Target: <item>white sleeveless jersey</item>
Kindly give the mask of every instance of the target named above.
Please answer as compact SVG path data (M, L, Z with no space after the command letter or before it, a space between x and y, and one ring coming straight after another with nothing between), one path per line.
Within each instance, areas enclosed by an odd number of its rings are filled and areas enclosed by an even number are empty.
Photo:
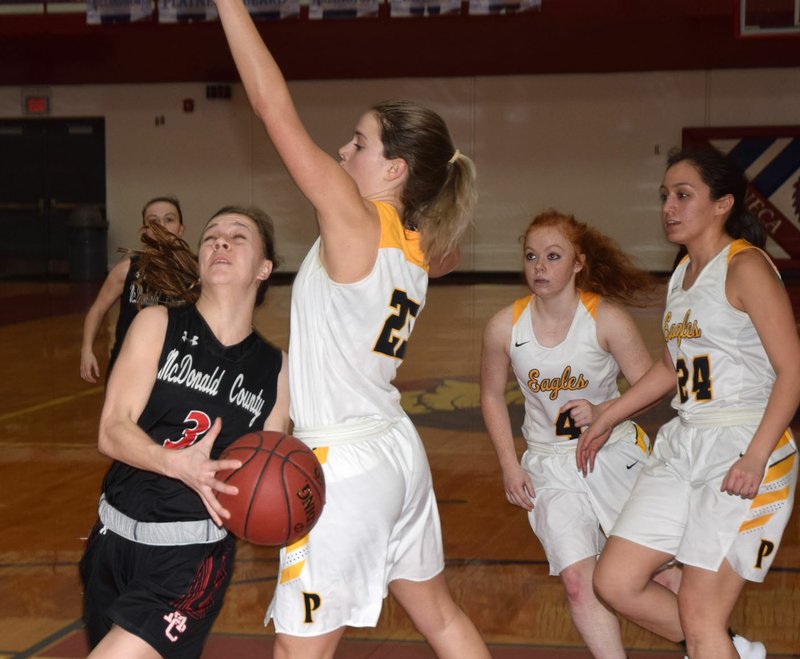
M523 435L529 444L548 444L569 442L578 438L581 429L574 426L568 414L560 414L559 409L570 400L582 398L598 404L619 396L617 381L619 367L611 354L599 345L596 333L595 313L602 299L598 294L580 292L580 299L571 325L564 340L556 346L548 347L539 344L533 331L531 317L532 295L517 300L514 304L511 339L509 350L512 368L525 399L525 416L522 429Z
M405 416L400 404L400 395L392 382L405 353L407 343L416 319L424 305L428 281L427 266L424 261L417 232L404 229L396 210L388 204L376 202L381 226L379 250L373 269L366 277L355 283L343 284L331 281L320 259L320 238L316 241L303 262L293 285L291 308L291 330L289 352L289 375L292 418L296 427L304 428L337 424L357 419L376 418L392 421Z
M677 374L677 392L671 404L682 416L703 412L713 412L733 408L765 408L775 379L775 374L756 330L747 314L733 307L727 300L725 288L729 262L739 251L756 248L745 240L736 240L727 246L708 263L688 290L684 290L682 282L690 259L685 257L670 278L662 329Z

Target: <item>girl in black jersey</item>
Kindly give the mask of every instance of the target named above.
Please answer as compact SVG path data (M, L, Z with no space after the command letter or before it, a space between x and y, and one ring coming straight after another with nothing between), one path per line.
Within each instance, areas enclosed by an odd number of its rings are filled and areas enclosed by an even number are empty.
M119 299L120 307L112 351L109 360L107 372L110 371L121 347L124 336L139 308L157 303L147 293L137 288L136 283L138 276L138 260L136 256L125 256L111 269L84 320L80 361L80 376L88 382L95 383L100 374L98 362L93 350L93 346L103 320L112 305ZM182 236L184 229L183 216L178 198L170 196L161 196L148 200L142 210L142 229L145 233L150 225L157 224L176 236Z
M285 432L288 428L288 382L283 353L260 337L252 328L253 308L263 297L275 260L270 219L256 209L225 208L216 214L203 230L199 255L200 293L196 303L178 308L148 307L135 316L109 381L99 429L99 450L115 460L104 479L97 524L90 537L80 566L84 587L84 615L93 657L198 657L219 610L230 578L235 542L220 525L229 515L216 498L216 492L236 493L236 489L215 479L216 471L241 466L238 460L217 460L222 450L243 433L264 428Z

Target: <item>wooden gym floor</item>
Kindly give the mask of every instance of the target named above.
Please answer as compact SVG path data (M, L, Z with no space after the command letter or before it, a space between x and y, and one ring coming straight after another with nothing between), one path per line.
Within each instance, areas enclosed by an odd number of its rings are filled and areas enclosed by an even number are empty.
M0 282L0 361L3 365L0 402L0 480L3 492L0 521L0 658L68 658L86 655L81 623L81 592L76 568L85 535L94 520L100 481L109 463L95 450L96 430L103 394L102 386L84 383L78 376L79 349L83 316L98 288L97 284ZM505 503L494 453L480 419L478 381L481 332L488 316L526 291L517 284L445 284L433 286L398 378L406 408L419 428L428 449L443 523L448 580L456 597L484 635L497 659L539 658L572 659L588 657L570 621L559 579L549 577L541 548L529 529L524 512ZM748 584L734 613L734 628L746 636L764 641L771 657L800 657L800 518L796 509L775 564L764 585ZM271 656L272 631L261 623L276 575L276 550L242 545L224 608L204 653L204 659ZM336 656L341 659L429 659L434 657L390 598L376 629L350 631ZM257 316L257 328L278 346L287 346L289 285L275 285ZM679 647L623 622L624 637L631 659L682 658ZM635 313L655 357L660 353L658 304ZM652 434L671 414L666 402L640 420ZM521 404L513 386L509 388L509 403L514 419L521 420ZM108 334L97 342L96 355L107 354Z

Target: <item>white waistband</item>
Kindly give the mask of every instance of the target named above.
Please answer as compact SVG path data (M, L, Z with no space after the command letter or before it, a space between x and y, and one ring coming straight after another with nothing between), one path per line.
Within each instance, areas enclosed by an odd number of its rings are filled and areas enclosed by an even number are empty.
M122 537L138 543L157 546L172 546L214 543L226 537L228 533L224 528L217 527L211 519L191 521L161 522L141 522L126 515L112 506L106 501L105 496L101 495L98 511L99 517L105 528Z
M547 443L541 442L526 442L527 449L531 454L545 455L573 453L577 450L578 439ZM604 445L610 445L624 439L632 431L637 434L639 425L629 419L625 419L614 427L610 435Z
M720 427L746 425L756 425L761 422L765 410L762 408L751 408L725 408L712 411L705 411L688 413L678 412L681 423L693 427Z
M563 454L568 453L575 453L577 446L577 440L567 440L560 442L547 443L537 442L526 442L526 451L532 454L543 455Z
M324 447L340 444L354 443L376 438L384 434L394 424L389 420L366 417L332 425L311 427L294 428L292 434L311 448Z

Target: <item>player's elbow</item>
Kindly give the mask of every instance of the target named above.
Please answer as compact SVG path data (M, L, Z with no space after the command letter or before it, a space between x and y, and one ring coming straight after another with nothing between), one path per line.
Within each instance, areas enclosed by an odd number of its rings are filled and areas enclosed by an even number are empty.
M102 417L100 423L98 433L97 447L99 452L105 456L115 460L116 456L114 437L114 429L115 425L112 418Z

